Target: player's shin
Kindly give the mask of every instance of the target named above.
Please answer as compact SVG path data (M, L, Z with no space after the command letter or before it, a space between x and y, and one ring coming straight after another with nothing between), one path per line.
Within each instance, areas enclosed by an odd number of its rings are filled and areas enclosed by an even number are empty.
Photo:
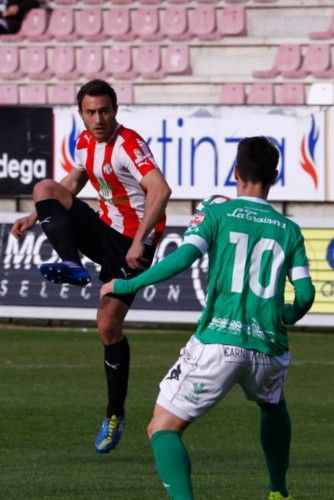
M191 480L191 462L187 451L182 441L180 434L174 431L164 430L153 433L151 439L151 443L157 471L160 478L167 492L169 497L175 500L193 500L193 496Z

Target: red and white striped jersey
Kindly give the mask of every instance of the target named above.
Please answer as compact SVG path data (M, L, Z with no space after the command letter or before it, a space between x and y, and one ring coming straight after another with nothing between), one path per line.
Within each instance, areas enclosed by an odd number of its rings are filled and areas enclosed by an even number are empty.
M141 219L143 218L145 201L145 192L140 183L143 177L149 172L158 167L148 146L140 135L133 130L118 125L116 132L108 143L98 143L90 132L86 130L79 135L76 146L76 156L75 167L79 170L86 170L90 181L98 193L100 218L109 226L128 237L134 238ZM146 238L145 243L152 244L158 241L165 228L165 217L163 217Z

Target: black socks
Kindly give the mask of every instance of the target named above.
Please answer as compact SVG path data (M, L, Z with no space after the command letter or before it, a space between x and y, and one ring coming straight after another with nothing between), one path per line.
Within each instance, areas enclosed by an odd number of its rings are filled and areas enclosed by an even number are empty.
M111 345L104 346L104 364L107 382L108 394L108 403L106 415L110 417L113 415L120 416L124 416L124 406L127 393L130 358L130 347L125 336L121 341Z

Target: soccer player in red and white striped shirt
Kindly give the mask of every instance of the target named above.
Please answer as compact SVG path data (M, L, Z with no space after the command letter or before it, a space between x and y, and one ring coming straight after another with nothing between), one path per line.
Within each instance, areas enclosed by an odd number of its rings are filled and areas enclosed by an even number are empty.
M165 227L165 210L171 191L160 171L148 146L139 134L117 123L117 97L111 86L103 80L93 80L84 85L79 91L77 97L79 112L86 128L79 136L76 146L76 167L58 183L48 178L35 185L33 194L36 210L27 216L19 219L13 224L12 234L18 238L39 220L44 232L61 259L58 263L43 264L40 269L45 278L56 283L69 283L84 287L90 280L89 272L82 266L79 254L81 252L95 262L101 265L100 278L103 283L115 278L131 278L151 265L156 245ZM136 294L122 296L111 293L100 299L97 314L97 327L104 346L104 362L108 391L108 402L105 419L95 441L96 452L107 453L118 444L125 421L124 407L127 390L130 352L127 340L123 333L123 321ZM98 214L76 196L89 181L97 191L99 210Z

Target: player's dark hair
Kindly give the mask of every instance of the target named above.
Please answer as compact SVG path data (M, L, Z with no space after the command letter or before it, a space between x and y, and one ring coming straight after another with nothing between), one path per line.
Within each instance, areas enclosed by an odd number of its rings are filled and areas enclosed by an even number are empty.
M82 86L79 90L77 94L77 102L80 112L82 109L82 101L86 95L93 96L102 96L107 95L110 99L114 110L117 110L117 97L116 93L109 83L103 80L96 79L88 82Z
M276 176L276 172L279 159L279 152L276 146L266 138L262 136L246 137L239 142L236 163L237 161L238 172L242 180L246 182L249 181L255 183L261 182L265 187L271 185L274 183Z

